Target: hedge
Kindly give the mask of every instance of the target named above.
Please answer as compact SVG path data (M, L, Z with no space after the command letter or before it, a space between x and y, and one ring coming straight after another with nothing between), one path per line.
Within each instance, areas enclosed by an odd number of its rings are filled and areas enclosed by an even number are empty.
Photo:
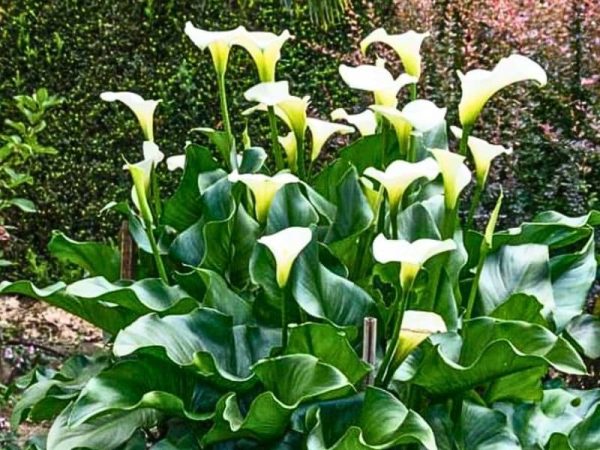
M433 35L424 48L426 85L434 87L426 94L437 103L449 106L449 118L455 122L459 91L456 73L437 70L450 64L457 68L489 67L513 50L527 54L547 67L552 83L544 90L516 88L491 103L476 134L515 147L516 154L511 163L495 171L492 192L507 182L515 193L507 202L504 224L515 225L542 207L576 215L598 203L600 171L598 144L598 95L597 84L585 85L586 76L598 69L591 56L599 50L582 38L593 40L593 23L600 18L599 8L578 9L569 2L557 2L565 9L556 11L531 0L504 3L520 3L530 27L523 26L521 17L507 6L500 16L491 12L492 0L384 1L354 1L341 22L325 29L314 24L301 6L293 15L281 8L281 0L258 0L246 10L219 0L191 2L145 1L18 0L0 9L0 99L42 87L67 99L50 117L47 139L61 154L40 160L32 170L37 183L26 194L39 206L39 214L26 216L12 211L8 221L19 226L12 256L20 262L8 277L38 276L24 260L25 249L31 246L44 262L45 247L53 229L61 229L74 238L110 239L116 237L120 219L113 214L98 216L101 209L109 200L120 199L130 184L121 168L123 156L134 161L140 154L141 133L127 108L101 102L98 95L104 90L132 90L148 98L162 98L156 117L157 142L167 155L180 153L187 140L203 140L189 131L193 127L218 125L218 105L214 93L216 85L209 56L200 52L182 32L186 20L208 29L224 29L243 24L248 28L279 32L287 28L296 38L285 46L278 77L289 80L295 93L311 95L314 113L324 117L334 108L369 101L344 86L336 71L341 61L351 64L373 60L373 55L363 59L356 50L359 39L376 26L385 26L388 30L429 29ZM240 50L233 53L228 79L234 117L247 106L241 93L257 81L254 70ZM250 133L255 137L261 132L253 118ZM521 101L526 107L512 107ZM477 61L470 55L483 55Z

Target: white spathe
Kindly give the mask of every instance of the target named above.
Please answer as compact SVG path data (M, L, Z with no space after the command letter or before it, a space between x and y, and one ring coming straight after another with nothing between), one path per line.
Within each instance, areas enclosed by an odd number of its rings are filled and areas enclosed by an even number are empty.
M301 227L291 227L282 230L274 234L261 237L257 242L267 247L274 256L276 265L276 279L279 287L283 289L286 285L294 262L303 249L309 244L312 239L312 232L309 228Z
M267 106L274 106L290 97L288 81L279 81L277 82L263 82L256 85L247 90L244 94L246 100L266 105Z
M401 263L400 279L402 287L406 289L410 288L419 271L426 262L432 257L442 253L455 250L457 248L455 242L451 239L442 240L425 239L421 239L411 242L404 240L399 240L387 239L383 234L379 234L375 239L373 243L373 255L375 260L383 264L393 262L397 262Z
M311 158L311 162L317 159L324 145L330 137L337 133L344 135L352 133L355 131L354 127L313 118L307 118L307 125L312 137Z
M306 96L302 98L295 96L288 96L287 98L283 99L274 106L275 113L294 133L296 138L303 137L307 127L307 113L306 111L310 102L310 97ZM263 103L259 103L258 105L247 109L242 112L242 115L248 115L258 111L266 112L268 109L267 105Z
M394 79L393 75L379 62L375 65L361 65L354 67L348 66L343 64L339 66L339 72L343 80L350 88L360 90L372 92L374 95L375 104L379 105L396 107L397 103L397 95L400 89L406 85L416 83L418 79L407 74L401 74L398 78Z
M437 126L444 121L447 110L446 108L440 108L430 101L422 99L417 99L405 105L402 110L402 114L415 130L422 132L426 132Z
M493 70L474 69L464 74L458 70L458 75L461 81L462 95L459 105L459 114L461 123L465 126L472 126L475 122L486 103L493 95L505 87L517 82L530 80L535 82L541 87L547 84L547 74L539 64L524 56L515 54L500 60Z
M424 178L431 180L435 179L439 173L439 166L433 158L427 158L421 161L413 163L401 160L397 160L393 162L383 171L370 167L364 171L364 175L377 181L383 186L386 191L392 211L396 211L401 204L403 196L407 188L417 179Z
M147 195L150 189L151 179L151 175L155 162L150 159L145 159L137 163L133 164L126 163L126 168L130 172L134 185L131 194L132 200L146 223L153 223L153 218L147 198Z
M294 172L297 167L297 141L293 131L291 131L284 136L278 136L278 141L281 146L286 154L288 165Z
M119 92L107 91L100 94L102 100L110 102L119 101L123 103L133 111L137 118L147 141L154 141L153 128L153 116L156 108L160 100L146 100L136 93L123 91Z
M361 41L360 45L362 53L365 54L369 46L376 42L381 42L393 48L401 60L405 70L410 75L419 78L421 74L421 58L420 51L423 40L430 36L429 32L421 33L410 30L401 34L389 34L382 28L378 28L372 32L365 38Z
M426 311L408 310L404 312L400 333L399 343L394 356L396 364L401 363L412 351L433 334L447 332L447 327L442 317L435 313Z
M377 120L374 113L372 111L367 109L360 113L356 114L350 114L346 112L346 110L342 108L338 108L331 112L330 116L332 120L344 120L356 127L356 128L362 136L368 136L376 133L377 127Z
M428 149L432 154L438 163L442 174L444 185L445 206L448 210L452 210L456 207L460 194L463 190L470 182L472 178L472 174L468 167L464 163L465 157L444 149Z
M235 45L243 47L251 56L257 68L259 78L261 82L269 82L275 80L275 72L277 63L281 56L281 49L285 42L293 36L286 29L279 35L269 32L251 32L242 27L241 32L237 34L234 40Z
M229 54L232 46L237 35L244 31L244 27L239 27L235 29L223 31L209 31L197 28L189 20L185 26L185 33L199 49L204 50L208 48L211 54L214 66L218 74L222 75L226 72Z
M236 170L228 176L229 182L241 182L247 186L251 191L254 197L256 218L261 224L266 221L269 209L277 191L286 184L292 183L296 183L300 181L296 176L286 172L279 173L271 177L263 174L239 174Z
M156 164L163 161L164 157L164 153L160 150L157 144L151 141L143 141L143 152L144 160L152 160Z
M482 139L472 136L468 136L468 146L473 158L475 165L475 169L477 182L480 186L484 185L488 176L491 164L495 158L503 154L512 154L512 149L500 145L492 144ZM451 130L455 137L459 139L462 137L462 130L452 125Z
M168 157L166 161L168 170L170 171L174 171L180 169L184 169L185 165L186 157L185 153L180 155L176 155Z

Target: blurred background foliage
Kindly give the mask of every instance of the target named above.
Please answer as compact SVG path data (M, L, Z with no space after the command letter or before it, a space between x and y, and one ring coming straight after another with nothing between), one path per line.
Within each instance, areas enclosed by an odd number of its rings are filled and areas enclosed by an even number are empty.
M64 230L71 238L115 239L120 221L114 214L98 215L107 201L122 199L130 183L122 169L123 156L134 161L140 154L141 131L129 110L99 101L99 94L106 90L132 90L147 98L163 99L156 114L156 140L166 155L179 154L188 139L204 143L203 137L188 133L192 127L218 125L219 111L210 56L197 50L182 31L187 19L205 29L224 29L243 24L249 29L279 32L287 28L296 38L284 47L278 78L289 80L296 95L312 95L312 114L325 118L334 108L355 106L357 112L369 104L369 99L347 89L337 74L338 65L374 61L374 52L364 59L358 50L359 40L376 27L384 27L390 32L402 32L412 28L433 34L423 47L425 96L449 109L449 122L456 124L460 91L455 69L492 68L500 58L516 51L531 57L547 69L550 82L544 90L515 86L488 104L474 134L516 149L508 164L496 168L479 219L485 221L485 214L502 184L508 193L502 219L504 226L516 225L542 209L554 209L573 216L600 205L600 3L595 0L315 0L209 0L189 2L170 0L87 1L77 0L0 0L0 99L5 100L41 87L65 99L48 117L45 142L58 150L58 154L37 159L30 171L36 183L24 188L23 196L34 201L39 213L28 215L11 209L7 221L17 225L9 251L10 258L19 262L1 278L29 277L45 283L65 269L48 263L45 248L53 229ZM258 81L247 57L236 50L229 65L228 84L234 118L249 105L242 98L243 91ZM250 125L251 136L260 144L261 117L255 116ZM10 118L11 111L2 104L0 119ZM402 69L395 59L391 67L397 75ZM235 123L240 134L245 124L240 119Z

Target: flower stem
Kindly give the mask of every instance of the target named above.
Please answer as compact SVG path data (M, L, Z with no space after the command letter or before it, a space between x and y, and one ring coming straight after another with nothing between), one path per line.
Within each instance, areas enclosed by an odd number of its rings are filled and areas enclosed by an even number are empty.
M297 150L298 156L297 154L298 174L301 180L305 180L305 165L304 142L304 137L303 133L295 135L297 144Z
M287 346L288 338L288 317L287 304L291 299L291 290L287 284L283 289L283 299L281 313L281 322L282 330L281 335L282 345L282 349L284 352Z
M410 98L412 101L416 100L417 96L417 85L416 83L412 83L411 85L410 83Z
M489 249L488 245L483 241L481 246L478 264L476 270L476 271L470 290L465 314L464 319L467 320L471 318L477 293L479 282L481 275L484 263L488 253Z
M462 133L459 146L459 154L466 157L467 151L468 140L472 127L472 125L465 125L462 131Z
M279 171L284 168L284 164L280 144L279 146L278 138L277 121L274 108L273 106L268 106L268 112L269 122L271 135L272 147L275 160L276 170Z
M392 235L392 239L398 239L398 206L396 205L397 206L390 205L390 219Z
M217 78L221 113L224 126L227 137L229 152L229 160L227 161L226 155L223 155L226 160L226 163L233 169L237 169L237 159L235 153L234 137L233 136L231 124L229 116L228 105L225 86L225 73L220 73Z
M151 247L155 262L156 267L158 272L161 279L164 283L169 284L168 277L160 254L159 249L152 230L152 224L147 220L143 218L145 230Z
M475 213L480 202L483 190L483 186L477 183L472 196L471 203L467 218L465 230L473 229L473 222Z
M375 385L385 388L389 383L393 375L392 364L393 357L397 350L400 340L400 334L404 313L407 308L409 297L410 289L403 290L401 295L397 295L391 313L396 314L397 309L397 314L391 338L390 344L386 350L382 363L375 380Z

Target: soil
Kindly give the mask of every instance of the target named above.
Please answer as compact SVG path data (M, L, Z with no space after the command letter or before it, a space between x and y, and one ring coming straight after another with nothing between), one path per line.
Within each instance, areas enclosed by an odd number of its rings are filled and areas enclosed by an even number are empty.
M30 299L11 297L0 297L0 385L8 386L17 378L39 364L56 367L68 356L77 353L91 354L101 348L103 344L102 332L80 319L59 309ZM25 423L20 427L18 436L10 431L8 422L14 399L10 395L4 400L0 389L0 449L9 443L22 443L27 437L47 431L48 424L31 424Z

